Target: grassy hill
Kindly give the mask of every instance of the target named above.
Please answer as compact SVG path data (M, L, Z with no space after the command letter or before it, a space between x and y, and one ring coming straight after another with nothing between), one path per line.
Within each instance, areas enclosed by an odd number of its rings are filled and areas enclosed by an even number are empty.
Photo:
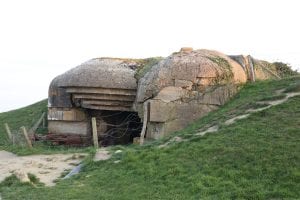
M40 117L43 112L47 112L47 100L43 100L41 101L26 107L8 112L0 113L0 146L7 145L8 135L7 137L5 129L3 125L4 123L8 123L12 133L16 133L20 131L21 130L19 130L21 126L25 126L27 129L31 128L34 124Z
M38 120L41 116L43 112L47 112L47 99L41 101L23 108L2 113L0 113L0 150L5 150L16 153L16 154L20 155L37 154L42 153L46 154L57 153L64 153L75 152L90 151L90 148L81 149L71 148L67 148L63 146L51 146L50 144L46 144L41 142L35 142L35 149L29 149L25 146L12 145L9 141L5 128L4 123L8 123L12 133L14 134L21 135L18 137L23 137L20 127L25 126L28 131ZM48 132L39 127L38 131L44 132Z
M54 187L45 187L41 184L33 185L19 183L15 177L10 177L0 184L0 193L3 199L300 199L300 96L293 97L284 103L250 115L247 119L242 119L229 126L222 126L223 122L232 117L245 112L247 109L263 106L255 102L266 100L279 99L285 97L275 92L284 88L287 92L300 91L300 76L276 81L272 80L246 84L234 98L220 109L195 122L185 129L175 133L168 138L158 141L150 142L142 147L136 145L111 147L111 151L122 149L122 153L114 154L111 160L95 162L89 159L85 160L85 166L80 174L68 180L62 180ZM218 131L201 137L194 134L217 123L220 127ZM9 113L0 113L0 122L9 121L9 116L18 117L18 112L23 113L22 108L20 111L16 110L13 115ZM157 148L174 136L178 136L187 141L179 142L174 142L163 148ZM1 128L0 139L4 137Z

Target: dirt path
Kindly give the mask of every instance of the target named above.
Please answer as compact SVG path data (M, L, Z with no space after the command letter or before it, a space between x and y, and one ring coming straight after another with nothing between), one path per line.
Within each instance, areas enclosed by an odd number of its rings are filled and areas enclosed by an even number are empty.
M271 101L261 101L256 103L266 104L267 106L260 108L254 109L250 109L245 112L245 114L236 116L232 118L225 121L224 124L228 126L229 125L234 124L237 120L242 119L248 118L251 114L252 113L254 113L262 111L268 109L273 106L275 106L281 104L285 102L290 98L295 96L299 96L300 94L300 92L294 92L290 93L286 93L286 96L282 99ZM198 133L196 133L196 135L200 135L202 136L210 132L214 132L218 131L219 128L217 126L213 126L209 128L208 129ZM283 94L281 93L285 90L281 90L276 92L278 93L276 94Z
M271 101L264 101L256 102L262 104L266 104L267 106L260 108L254 109L250 109L245 112L245 114L236 116L232 118L225 121L224 124L228 126L229 125L234 124L237 120L242 119L248 118L251 114L252 113L254 113L262 111L268 109L273 106L275 106L281 104L285 102L290 98L295 96L299 96L300 94L300 92L294 92L290 93L286 93L286 96L282 99ZM214 132L218 131L219 128L217 126L213 126L205 130L195 134L197 135L201 135L202 136L210 132ZM284 90L282 90L275 92L278 94L282 94Z
M285 102L290 98L295 96L299 96L300 94L300 92L293 92L289 93L286 93L286 96L283 98L278 100L270 101L264 101L256 102L262 104L266 104L266 106L261 108L253 109L246 110L244 114L233 117L229 119L224 122L224 125L228 126L235 123L238 120L247 118L253 113L259 112L271 108L269 107L275 106L281 104ZM216 132L219 130L219 126L217 124L206 129L196 133L195 135L199 136L203 136L208 133L211 133ZM178 142L187 141L177 136L168 141L164 144L159 146L160 148L165 147L174 142ZM284 90L279 90L275 92L277 93L275 94L283 94Z
M0 151L0 183L7 177L13 174L26 176L29 173L33 174L40 179L40 182L45 183L46 186L52 186L56 184L53 181L60 177L62 173L66 170L70 170L80 163L87 154L80 154L76 153L70 154L64 154L42 155L18 156L10 152L4 151Z

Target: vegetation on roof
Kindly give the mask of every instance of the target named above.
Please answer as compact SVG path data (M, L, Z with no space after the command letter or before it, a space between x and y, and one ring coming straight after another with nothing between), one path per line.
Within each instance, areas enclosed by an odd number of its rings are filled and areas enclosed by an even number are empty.
M229 63L227 60L219 56L209 56L205 58L207 58L216 64L217 64L218 68L223 72L220 74L218 74L218 76L215 80L216 84L227 83L231 80L232 80L233 76L234 76L231 65ZM218 70L217 71L218 73Z
M160 62L163 58L164 57L150 57L152 58L147 58L140 61L139 64L139 65L137 69L135 74L135 78L138 80L142 78L152 67Z
M277 77L283 78L286 77L294 76L298 75L298 72L292 69L292 68L289 64L281 62L275 62L271 63L266 61L258 60L254 60L254 68L263 70L264 71L272 77L278 78Z
M276 69L276 70L279 74L281 77L285 77L294 76L298 74L297 71L292 70L291 66L289 64L281 62L273 62L272 65L274 65Z

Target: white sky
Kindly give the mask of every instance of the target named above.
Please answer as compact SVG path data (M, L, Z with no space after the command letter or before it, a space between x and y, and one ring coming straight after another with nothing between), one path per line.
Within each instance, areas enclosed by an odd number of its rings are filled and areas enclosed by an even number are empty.
M272 61L278 60L289 63L300 71L300 21L300 1L294 0L173 0L79 0L0 0L0 112L18 108L35 102L47 97L49 83L54 77L79 64L94 57L139 57L166 56L186 45L195 49L214 49L227 54L250 54L257 58Z

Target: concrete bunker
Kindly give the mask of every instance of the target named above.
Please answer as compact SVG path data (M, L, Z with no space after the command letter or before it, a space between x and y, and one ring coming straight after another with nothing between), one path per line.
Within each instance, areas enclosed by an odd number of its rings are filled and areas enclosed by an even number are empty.
M48 115L48 139L59 144L91 144L91 117L96 117L97 123L98 139L102 145L126 144L132 142L134 137L140 137L141 141L145 138L157 139L183 128L193 121L202 117L226 103L229 99L237 93L240 85L248 81L271 78L278 78L278 73L273 65L264 61L256 60L249 56L228 56L216 51L204 50L193 50L189 48L183 48L180 52L176 52L166 58L131 59L109 58L98 58L90 60L78 66L55 78L50 85L49 92Z
M103 146L115 144L126 144L132 142L134 137L138 137L141 130L141 120L133 108L133 104L136 97L137 82L134 77L135 71L131 68L137 63L134 63L120 59L113 59L93 59L55 78L52 82L49 89L48 115L49 125L49 130L48 139L58 144L65 144L69 145L80 144L90 144L92 131L91 124L91 118L95 116L97 123L98 139Z

